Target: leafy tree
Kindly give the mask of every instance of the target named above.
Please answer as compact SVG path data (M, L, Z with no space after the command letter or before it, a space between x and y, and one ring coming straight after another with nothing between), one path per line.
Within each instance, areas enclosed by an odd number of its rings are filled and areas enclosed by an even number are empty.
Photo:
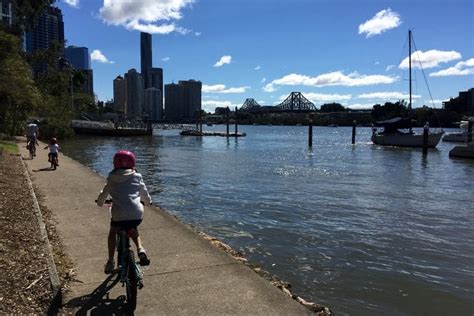
M394 103L390 102L386 102L383 106L379 104L374 105L372 112L372 117L376 120L383 120L388 119L399 116L402 117L407 117L409 113L408 112L407 104L405 100L401 100Z
M3 26L8 32L18 36L22 36L24 31L27 31L32 29L37 18L52 4L57 1L53 0L11 0L12 6L15 13L15 18L11 26Z
M330 103L328 104L323 104L321 107L320 112L330 113L331 112L343 112L348 110L345 107L338 103Z
M22 130L25 122L28 117L30 112L41 105L41 98L40 93L34 84L31 74L31 70L27 62L22 58L19 39L17 37L0 30L0 125L2 131L11 135L15 135Z

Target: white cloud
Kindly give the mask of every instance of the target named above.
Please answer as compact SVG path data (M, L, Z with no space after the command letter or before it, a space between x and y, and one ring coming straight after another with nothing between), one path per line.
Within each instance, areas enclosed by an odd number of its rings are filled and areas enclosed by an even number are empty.
M348 95L334 94L326 94L314 93L310 92L306 93L303 92L302 94L313 103L319 103L323 102L327 103L334 102L346 101L351 99L353 95L347 94ZM285 98L284 99L288 96L287 95L283 97Z
M361 94L356 98L365 99L369 99L374 100L376 99L383 100L386 102L390 101L407 100L409 99L409 94L398 92L375 92L373 93L369 93ZM412 94L412 99L416 99L421 97L421 95L416 95Z
M228 107L231 109L235 108L236 106L239 107L243 104L236 104L231 102L231 101L211 100L203 100L201 104L202 104L202 108L207 112L214 112L216 107Z
M109 61L102 53L100 50L96 49L91 53L91 60L94 61L101 63L107 63L111 64L115 63L113 61Z
M361 75L356 72L346 75L340 71L333 72L324 74L314 77L298 74L290 74L278 79L274 80L262 89L267 92L272 92L276 90L276 85L299 85L316 87L331 86L363 86L381 84L387 84L392 83L398 80L398 77L394 77L382 75Z
M396 66L394 65L388 65L385 70L388 71L392 69L392 68Z
M474 74L474 58L472 58L465 61L458 62L455 66L432 73L429 74L430 77L453 76L457 76L470 75Z
M232 59L233 58L229 55L225 55L221 57L219 61L217 61L214 65L214 67L220 67L224 65L225 64L230 64Z
M77 8L78 8L79 4L79 0L64 0L65 3L72 7Z
M393 11L389 8L377 13L372 19L368 20L364 23L359 25L359 34L366 33L366 38L376 35L380 34L390 29L398 27L402 22L398 13Z
M201 37L202 32L195 32L195 36L199 37L200 35Z
M412 68L421 68L420 62L424 69L435 67L442 63L444 63L459 59L461 58L461 54L455 51L448 51L430 50L425 52L421 51L417 51L413 53L411 57L412 59ZM405 69L409 68L409 58L407 57L400 63L399 68L401 69Z
M163 34L167 34L173 32L184 34L191 32L184 28L177 26L173 23L168 23L160 25L155 24L159 21L181 20L182 16L181 10L194 3L194 0L167 0L163 1L149 0L132 1L116 0L104 0L103 6L99 10L101 18L107 23L113 25L119 25L131 30L135 30L152 33Z
M259 70L262 68L260 67L262 66L258 65L253 69L255 70Z
M245 93L247 89L251 88L249 86L237 87L225 88L227 87L223 84L218 84L214 85L203 85L202 88L202 92L205 93L221 93L225 94L230 93Z
M266 83L266 78L265 77L261 79L261 80L262 85L265 81Z
M168 57L165 57L163 58L162 59L163 62L167 62L172 58Z
M344 106L354 110L371 110L373 108L374 104L365 104L356 103L352 104L344 105Z

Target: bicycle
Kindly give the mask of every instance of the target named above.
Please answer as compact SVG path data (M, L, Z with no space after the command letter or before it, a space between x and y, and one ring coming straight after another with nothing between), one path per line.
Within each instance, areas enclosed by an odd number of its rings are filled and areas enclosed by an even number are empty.
M118 258L117 262L118 266L120 282L122 283L122 287L126 287L126 300L129 310L133 312L136 308L137 302L137 290L144 288L143 279L143 275L135 258L134 252L131 248L130 240L133 229L127 228L120 228L117 234L117 252ZM104 204L108 204L111 208L112 201L111 199L107 199Z
M35 142L37 142L33 139L29 139L28 144L27 142L27 147L29 151L31 161L36 155L36 146Z
M58 154L54 155L50 153L51 154L47 154L49 155L49 160L47 161L50 161L51 165L51 169L56 170L56 169L58 165L58 159L57 155Z

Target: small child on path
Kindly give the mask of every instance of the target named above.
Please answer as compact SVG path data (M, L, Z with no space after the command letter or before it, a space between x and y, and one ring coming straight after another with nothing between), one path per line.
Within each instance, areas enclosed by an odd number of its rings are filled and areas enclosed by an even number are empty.
M114 258L116 243L116 236L120 228L132 229L131 237L136 246L141 265L148 265L150 262L141 241L137 228L143 219L144 208L140 201L147 205L151 205L152 201L144 182L141 174L136 172L135 167L135 156L131 151L121 150L114 155L114 169L109 173L106 184L97 199L97 205L102 207L108 195L112 196L111 220L108 238L108 259L103 270L107 274L112 273L115 267Z
M56 165L55 163L53 168L53 163L51 168L57 169L56 168L56 166L59 166L58 160L58 156L59 146L57 142L57 139L53 137L54 138L51 138L49 145L43 148L46 149L50 148L49 149L48 158L48 162L53 162L54 159L56 159Z

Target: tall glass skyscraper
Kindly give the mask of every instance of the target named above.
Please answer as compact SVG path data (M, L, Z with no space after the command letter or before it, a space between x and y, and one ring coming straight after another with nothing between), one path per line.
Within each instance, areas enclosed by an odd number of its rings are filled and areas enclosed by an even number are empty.
M59 8L53 7L49 7L46 12L39 16L33 29L26 33L26 50L28 53L32 53L40 49L49 49L52 45L55 42L59 43L61 48L63 48L64 42L64 25L62 12Z
M90 69L91 67L90 57L89 52L87 47L68 46L65 50L65 56L76 69Z
M141 73L144 79L145 89L152 87L151 82L152 55L152 37L150 33L140 32L140 46L141 68Z

